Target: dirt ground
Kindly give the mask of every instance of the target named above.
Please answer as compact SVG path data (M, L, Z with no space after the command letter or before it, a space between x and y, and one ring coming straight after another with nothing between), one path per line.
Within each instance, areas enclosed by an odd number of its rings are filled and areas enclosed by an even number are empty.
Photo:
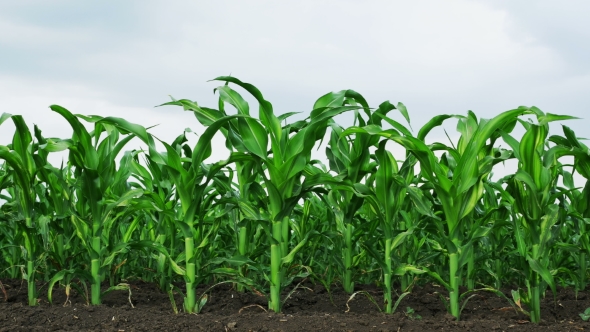
M50 305L44 296L37 307L26 306L26 284L19 280L1 280L6 293L0 292L0 331L217 331L449 331L571 331L590 330L590 322L584 322L579 316L590 304L589 292L579 293L577 299L571 290L559 290L556 307L550 293L543 301L542 313L543 321L538 325L529 323L526 316L516 313L506 300L488 292L477 293L466 305L459 322L455 321L446 312L439 294L446 294L442 288L431 285L414 288L413 292L402 300L396 312L392 315L384 314L361 292L348 302L350 296L335 286L332 290L332 300L323 286L306 283L294 291L285 304L283 314L267 313L267 300L262 296L251 292L239 293L226 284L215 287L209 295L208 301L200 314L174 313L169 297L154 285L139 281L131 282L132 297L125 291L116 291L105 296L102 306L88 306L83 298L73 291L67 304L64 288L57 288L54 292L54 304ZM365 291L381 303L382 295L380 290L372 286L357 287ZM175 303L182 309L182 299L177 294ZM46 294L47 285L41 285L41 294Z

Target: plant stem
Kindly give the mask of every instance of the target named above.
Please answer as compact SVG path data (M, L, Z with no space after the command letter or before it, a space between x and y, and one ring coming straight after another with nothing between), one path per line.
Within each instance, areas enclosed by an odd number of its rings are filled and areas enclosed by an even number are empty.
M184 304L187 313L194 313L196 304L195 285L195 263L191 262L194 252L194 242L193 237L185 237L185 243L186 265L186 296Z
M351 295L354 290L354 284L352 280L352 249L353 251L352 244L352 226L349 222L346 225L344 237L345 244L344 253L344 265L345 269L343 279L343 287L345 291Z
M534 323L539 323L540 321L540 295L538 281L538 276L535 272L534 283L536 285L532 285L530 289L530 294L531 300L530 298L531 308L531 322Z
M581 252L579 258L579 262L580 266L579 269L579 287L578 291L582 291L585 290L586 286L587 263L586 258L586 253L582 252Z
M35 278L35 274L34 263L32 260L28 260L27 263L27 274L28 278L27 282L28 288L28 298L29 306L36 306L37 304L36 291Z
M457 275L458 269L458 262L459 258L457 253L453 253L449 255L449 268L450 268L449 272L450 284L451 290L449 295L450 299L450 308L451 314L458 320L460 315L459 308L459 276Z
M243 256L247 256L248 254L249 243L248 241L249 237L247 225L239 228L238 249L239 254ZM241 268L241 274L244 278L245 277L247 276L248 266L244 264ZM245 290L244 286L240 284L237 285L237 290L240 292L244 292Z
M94 252L92 256L96 256L91 259L91 273L92 277L91 292L91 304L96 305L101 305L100 292L101 279L100 272L100 260L98 256L100 251L100 236L96 236L92 238L92 248Z
M494 264L495 262L495 268L496 278L495 283L496 289L500 289L502 285L501 277L503 274L502 266L502 262L500 258L496 258Z
M25 241L25 248L27 252L27 278L28 298L29 306L37 306L37 292L35 282L35 271L34 262L32 257L33 251L33 244L28 232L24 230L23 234Z
M282 247L281 238L282 240L283 221L274 221L272 225L272 236L274 240L271 243L271 276L270 295L269 308L275 312L280 312L280 295L282 279L281 271Z
M386 268L384 272L384 281L385 289L384 298L386 305L385 312L391 315L392 311L392 296L391 277L392 273L391 260L391 247L392 239L388 237L385 241L385 266Z

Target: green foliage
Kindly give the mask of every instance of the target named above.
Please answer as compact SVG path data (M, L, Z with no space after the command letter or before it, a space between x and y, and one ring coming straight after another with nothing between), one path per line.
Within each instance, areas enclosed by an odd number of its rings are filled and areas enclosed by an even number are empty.
M555 293L557 285L582 290L586 289L590 234L587 230L590 219L590 151L569 127L562 126L563 135L549 135L551 123L573 117L546 113L535 107L521 107L498 114L491 119L480 119L473 113L435 116L414 134L406 105L385 101L374 110L357 91L345 90L322 95L303 116L292 113L279 114L256 87L232 77L218 77L218 108L207 108L187 99L173 100L161 106L179 106L191 113L204 128L194 146L189 145L185 131L172 142L158 141L144 127L121 118L77 115L58 105L49 108L62 116L74 133L68 138L46 138L36 125L31 132L21 115L1 114L0 124L11 119L16 128L12 141L0 146L0 278L23 278L28 282L29 305L36 305L40 295L52 300L54 292L74 289L96 306L109 291L131 291L126 281L135 278L157 283L170 296L175 313L174 292L183 292L185 312L198 313L207 303L207 292L216 285L232 282L238 291L265 293L270 310L279 311L289 296L281 298L282 291L298 289L302 280L310 280L328 289L339 283L352 297L365 291L355 291L355 284L373 283L384 289L383 303L369 297L383 312L392 313L416 283L436 283L446 291L441 297L451 314L459 320L461 310L476 291L492 291L537 323L541 318L540 301L548 288ZM457 141L428 143L434 129L456 120ZM230 157L225 160L211 160L214 136L221 134ZM512 159L519 163L516 171L497 180L492 177L497 165ZM67 161L58 166L48 162L49 154L67 150ZM355 119L354 125L344 129L334 118L346 112ZM125 151L126 144L135 137L143 143L143 150ZM312 158L312 151L325 146L325 164ZM47 283L47 294L38 294L34 282L41 280ZM515 284L511 301L498 289ZM195 294L198 285L212 285L205 293ZM404 313L411 319L421 319L410 307ZM574 183L576 173L587 181L582 185ZM523 128L523 138L512 136ZM256 100L254 108L245 99ZM580 316L588 320L589 310ZM495 285L477 289L475 285Z

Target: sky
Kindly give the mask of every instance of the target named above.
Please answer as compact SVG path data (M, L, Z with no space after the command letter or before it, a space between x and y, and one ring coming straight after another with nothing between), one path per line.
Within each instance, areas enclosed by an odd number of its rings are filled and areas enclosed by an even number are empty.
M327 92L351 89L360 92L374 108L385 100L406 104L415 131L437 114L464 114L470 109L483 119L520 106L537 106L545 112L578 116L586 119L564 122L583 137L589 124L590 81L590 2L581 0L548 1L544 0L354 1L291 1L126 1L20 0L0 2L0 113L22 114L29 125L38 124L46 137L68 138L72 132L66 121L47 107L52 104L61 105L74 113L121 117L147 127L158 124L151 132L162 140L170 142L187 127L199 134L203 129L192 115L177 107L154 107L170 100L170 96L195 100L202 106L216 107L217 97L213 92L219 83L209 81L219 76L231 75L257 86L273 105L276 113L301 112L303 117L309 114L316 99ZM0 144L10 144L14 129L9 120L0 126ZM227 151L215 148L211 161L226 158ZM445 141L444 134L439 130L431 140ZM455 138L454 123L444 127ZM338 119L344 125L351 125L350 119L345 116ZM556 123L551 132L561 133L560 125ZM224 146L219 139L214 144Z

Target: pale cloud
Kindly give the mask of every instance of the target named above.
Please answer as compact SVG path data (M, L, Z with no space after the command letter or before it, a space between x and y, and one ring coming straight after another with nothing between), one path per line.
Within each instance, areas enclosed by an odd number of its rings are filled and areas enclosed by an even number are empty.
M46 132L64 133L64 123L46 108L51 104L60 104L76 113L120 116L146 126L160 122L161 138L171 140L187 126L199 133L200 128L192 115L175 108L152 108L168 100L168 95L196 100L202 105L216 107L213 91L217 84L206 80L229 74L256 85L273 104L277 113L296 111L308 114L315 99L327 92L351 88L363 94L374 107L385 100L407 104L415 130L436 114L447 113L463 114L470 109L484 119L521 105L536 105L546 112L571 114L584 118L590 99L590 75L586 60L590 55L587 44L590 22L583 17L590 7L585 2L517 1L300 1L296 2L254 1L195 2L191 1L106 1L93 3L70 1L6 2L0 5L0 110L23 115L29 121L35 121ZM580 133L588 120L566 123ZM6 143L6 122L0 130L0 143ZM433 132L433 139L447 141L444 132ZM339 117L345 126L350 124L350 117ZM452 133L455 127L450 123L444 127Z

